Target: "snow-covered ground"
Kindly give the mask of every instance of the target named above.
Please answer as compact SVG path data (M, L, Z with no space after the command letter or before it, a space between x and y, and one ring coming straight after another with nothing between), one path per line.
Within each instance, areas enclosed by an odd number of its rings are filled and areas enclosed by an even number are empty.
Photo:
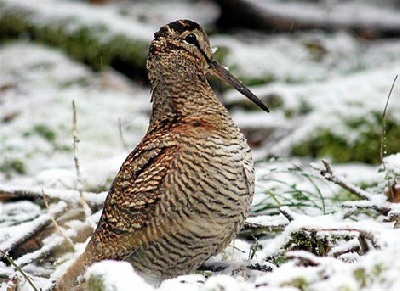
M86 274L86 279L105 276L105 290L127 290L133 286L138 290L322 290L400 290L400 231L386 218L400 212L400 207L387 202L383 193L387 186L387 180L400 177L400 153L386 158L385 168L357 163L333 165L334 172L349 184L358 185L372 195L370 201L359 201L336 185L327 181L306 160L289 157L256 163L257 184L249 222L265 229L249 238L244 233L223 252L206 262L203 272L165 281L159 286L148 286L127 263L103 262L91 267ZM7 251L30 233L49 222L49 218L72 212L80 205L77 187L82 187L87 201L93 205L100 205L113 178L125 157L141 139L147 129L150 101L150 90L127 80L116 72L95 73L56 50L22 41L0 45L0 193L26 189L41 197L42 190L50 197L59 198L46 207L34 201L0 202L0 251ZM371 44L362 44L346 33L329 34L309 33L292 37L284 36L266 37L243 35L212 37L212 45L230 48L226 63L238 76L264 79L269 74L275 82L251 88L258 95L278 94L284 101L284 110L294 110L306 99L312 112L304 119L289 119L279 110L268 114L235 110L232 114L236 122L244 128L258 128L277 123L290 133L270 147L266 145L255 152L256 158L287 151L291 144L312 134L316 128L324 127L332 129L349 139L355 139L355 133L342 128L339 118L347 115L359 116L383 110L393 78L400 73L400 41L378 41ZM36 287L45 288L67 267L63 263L73 256L73 250L65 251L53 262L43 260L47 253L54 258L55 249L64 243L64 238L54 231L37 250L13 259L31 277ZM10 265L0 262L0 290L5 290L11 282L2 278L17 278L23 291L32 289L23 276ZM96 211L83 222L72 219L65 225L64 235L72 237L80 230L95 225L101 212ZM76 105L79 157L82 185L78 183L74 161L72 100ZM326 250L291 248L302 231L317 245L319 240L326 243ZM400 87L397 81L392 94L388 114L400 123ZM316 61L303 43L317 38L326 51L322 61ZM154 29L151 25L136 33L150 41ZM240 94L230 90L224 97L227 103L239 100ZM97 16L107 19L119 16L98 12ZM74 247L75 255L85 247L82 241ZM374 208L385 209L390 213L384 215ZM318 160L312 165L324 168Z

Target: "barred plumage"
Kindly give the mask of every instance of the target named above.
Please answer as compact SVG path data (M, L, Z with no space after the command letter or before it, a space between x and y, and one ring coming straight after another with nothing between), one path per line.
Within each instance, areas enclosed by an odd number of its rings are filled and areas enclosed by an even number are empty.
M243 135L229 116L228 112L217 99L205 77L207 71L226 81L259 105L262 109L268 110L247 88L216 62L212 58L209 41L203 29L197 24L188 20L180 20L160 28L150 46L147 65L152 91L153 108L147 133L135 150L127 157L113 183L107 197L99 224L84 252L60 280L57 288L61 290L68 289L76 284L76 277L82 273L88 265L106 259L124 260L132 263L133 267L149 281L154 282L194 271L200 264L226 247L242 227L248 213L254 189L254 170L250 149Z

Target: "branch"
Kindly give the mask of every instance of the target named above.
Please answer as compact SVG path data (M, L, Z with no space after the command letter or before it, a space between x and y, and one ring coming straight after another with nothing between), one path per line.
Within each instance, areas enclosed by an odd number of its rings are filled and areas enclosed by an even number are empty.
M42 190L43 198L45 205L46 208L48 212L50 218L56 230L67 242L72 248L73 249L75 249L74 245L71 239L64 235L64 234L61 230L57 222L53 217L50 212L49 206L46 198L44 190Z
M75 103L76 102L72 101L73 115L73 141L74 161L77 178L77 190L79 191L80 199L80 203L83 209L85 214L85 218L89 218L91 214L91 211L83 196L83 185L81 177L80 164L78 154L78 144L80 140L79 139L77 131L77 115L76 110Z
M375 202L368 201L368 203L364 203L367 201L346 201L342 203L342 207L344 208L355 209L359 209L368 210L366 209L374 210L383 215L387 215L391 208L386 205L379 206L374 203Z
M20 273L21 273L24 278L26 279L29 284L34 290L35 291L39 291L39 290L34 284L28 275L23 271L5 251L1 250L0 249L0 254L5 257L8 262Z
M351 193L364 200L371 200L372 198L372 194L368 193L369 192L363 190L356 186L349 183L349 182L345 181L345 179L337 176L333 171L330 164L326 161L322 159L322 163L324 164L325 169L322 169L312 163L311 166L316 170L320 172L320 173L326 180L338 185Z
M390 98L396 82L398 75L396 75L394 79L388 95L384 109L382 113L382 120L381 135L381 139L380 156L382 165L384 170L386 170L386 166L384 162L383 158L386 153L385 149L386 145L384 142L385 141L386 129L386 119L385 119L388 106Z
M127 145L126 141L123 134L122 123L121 118L119 118L118 121L119 134L120 138L121 144L124 150L128 150L130 148Z
M320 262L318 262L320 257L319 257L308 251L300 250L296 250L298 251L289 251L285 253L286 257L289 258L299 259L302 265L307 266L313 266L313 267L321 265L320 264Z
M289 222L292 222L294 219L294 213L289 209L291 208L287 207L283 206L284 207L279 207L279 210L281 214L285 216L285 218L289 220Z

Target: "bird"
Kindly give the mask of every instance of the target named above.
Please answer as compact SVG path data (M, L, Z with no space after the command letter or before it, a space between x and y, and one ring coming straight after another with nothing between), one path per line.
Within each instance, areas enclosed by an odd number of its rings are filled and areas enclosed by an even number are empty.
M214 59L207 34L198 23L188 20L177 20L161 27L150 44L146 66L151 90L152 111L147 132L136 148L127 156L113 182L106 198L99 222L84 251L67 270L55 284L55 290L70 290L80 283L78 279L91 264L109 259L129 262L133 267L148 283L157 284L166 279L193 272L209 258L217 254L227 247L242 227L249 212L254 190L255 176L251 150L239 128L233 121L228 112L216 96L206 78L207 73L223 80L255 103L266 112L269 108L241 82Z

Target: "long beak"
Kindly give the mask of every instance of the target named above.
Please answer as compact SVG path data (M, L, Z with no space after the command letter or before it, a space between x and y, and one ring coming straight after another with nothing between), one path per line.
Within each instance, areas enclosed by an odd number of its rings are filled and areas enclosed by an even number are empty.
M241 93L252 101L263 110L269 112L269 110L267 106L255 95L240 81L236 78L227 70L216 61L212 59L209 63L210 73L223 80Z

